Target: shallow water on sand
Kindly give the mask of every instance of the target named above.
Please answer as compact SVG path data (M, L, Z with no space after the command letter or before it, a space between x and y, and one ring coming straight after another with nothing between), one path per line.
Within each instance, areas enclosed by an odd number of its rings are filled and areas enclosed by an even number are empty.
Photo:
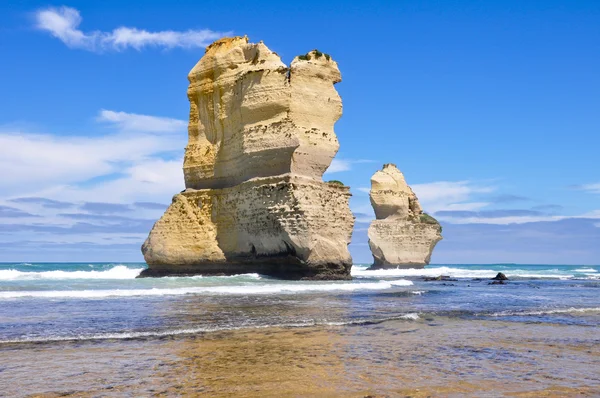
M46 396L192 396L202 394L213 396L316 396L456 396L598 396L600 392L600 338L594 328L586 326L459 319L444 317L433 317L414 321L389 321L378 324L296 328L273 328L121 340L75 341L52 343L11 343L0 348L0 356L11 361L4 364L0 377L6 396L23 396L42 393Z

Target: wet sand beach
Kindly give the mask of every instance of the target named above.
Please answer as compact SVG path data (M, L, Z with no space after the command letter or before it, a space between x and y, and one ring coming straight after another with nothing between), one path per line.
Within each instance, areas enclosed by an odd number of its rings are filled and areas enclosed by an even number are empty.
M56 397L61 396L92 397L150 396L312 397L345 396L355 397L379 396L443 397L482 396L547 397L600 396L600 336L594 326L478 320L443 317L429 317L413 321L401 320L363 325L247 329L190 335L118 340L102 340L0 344L0 381L4 396Z

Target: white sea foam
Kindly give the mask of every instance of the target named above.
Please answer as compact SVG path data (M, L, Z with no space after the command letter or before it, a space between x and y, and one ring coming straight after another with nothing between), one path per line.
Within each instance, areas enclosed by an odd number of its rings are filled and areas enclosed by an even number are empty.
M139 275L143 268L129 268L123 265L118 265L103 271L64 271L60 270L36 272L25 272L12 269L8 270L0 270L0 281L13 280L27 280L50 279L54 280L75 279L133 279Z
M399 280L387 281L393 286L409 286L413 285L413 282L408 280L401 279Z
M237 285L196 287L168 288L138 289L85 290L24 291L6 291L0 292L0 299L9 299L29 297L36 298L95 298L116 297L161 296L195 294L212 294L245 295L309 293L314 292L371 290L380 290L389 289L395 286L409 286L414 284L410 281L402 280L383 281L368 283L354 283L350 282L330 283L300 283L294 284L290 283Z
M493 278L500 271L489 269L470 269L456 268L445 266L431 266L421 269L409 268L411 269L390 269L368 270L364 267L358 266L352 266L351 273L353 277L362 278L408 277L433 277L441 275L445 275L457 278ZM568 279L574 276L573 272L562 273L557 269L548 270L544 269L539 271L514 269L501 271L508 277L537 278Z
M578 308L570 307L572 308L558 309L553 309L530 311L504 311L495 313L488 315L494 317L517 316L526 316L547 315L565 313L573 313L596 312L600 312L600 307Z
M239 274L219 276L204 275L182 276L176 276L162 277L165 278L173 279L184 278L194 279L213 278L237 278L242 277L254 279L260 279L262 278L260 274L256 273L246 273L244 274Z
M227 331L274 328L298 328L318 326L344 326L361 325L384 322L392 320L402 320L415 321L421 318L417 313L408 313L401 316L381 319L373 319L342 321L325 321L307 320L303 322L262 325L229 327L205 327L158 331L121 332L71 336L30 337L4 340L0 340L0 344L21 343L25 343L71 341L94 340L121 339L131 339L153 337L161 337Z
M408 314L407 314L400 316L401 319L412 320L416 320L420 319L419 315L416 313L410 313Z
M574 272L583 273L595 273L599 272L595 269L590 267L586 268L575 269Z
M313 326L316 324L283 324L237 327L194 328L160 331L125 332L94 334L90 335L68 336L37 337L4 340L0 340L0 344L4 343L45 342L70 341L93 340L120 339L130 339L150 337L157 337L174 336L188 334L208 333L222 331L229 331L245 329L259 329L273 327L298 327Z
M8 270L0 270L0 281L19 280L42 280L46 279L57 280L88 279L111 279L115 280L134 279L141 273L144 268L130 268L123 265L117 265L109 269L101 271L65 271L59 270L35 272L25 271L20 271L12 269ZM230 278L243 277L255 279L261 279L260 275L256 273L249 273L247 274L241 274L225 276L212 276L212 278ZM201 275L187 277L166 277L169 278L182 278L201 279L205 277Z

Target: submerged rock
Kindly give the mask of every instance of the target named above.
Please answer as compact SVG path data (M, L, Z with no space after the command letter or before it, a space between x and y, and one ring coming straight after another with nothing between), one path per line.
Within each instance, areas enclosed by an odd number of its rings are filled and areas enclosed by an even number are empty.
M450 276L442 275L435 277L426 277L422 280L427 281L458 281L458 279L451 278Z
M403 175L394 164L385 164L382 170L376 172L371 179L370 199L376 215L376 220L372 221L368 231L369 243L374 259L371 269L388 268L420 268L429 263L432 252L435 246L442 238L441 233L442 229L438 221L423 212L416 196L405 180Z
M314 51L294 59L289 67L261 42L257 44L248 43L247 37L222 38L208 47L205 54L190 72L188 95L190 103L189 138L183 165L186 190L174 197L172 203L160 220L155 224L142 248L145 259L149 266L142 276L157 276L177 274L230 274L254 272L294 279L349 279L352 260L348 250L354 219L349 207L349 188L341 184L323 182L322 177L340 147L332 127L342 114L341 100L333 85L342 80L337 64L329 55Z

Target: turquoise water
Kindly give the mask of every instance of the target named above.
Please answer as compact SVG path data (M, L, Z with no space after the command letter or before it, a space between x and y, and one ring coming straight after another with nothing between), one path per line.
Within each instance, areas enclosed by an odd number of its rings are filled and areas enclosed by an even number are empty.
M598 326L600 317L600 267L508 264L478 265L431 265L421 269L366 271L367 266L358 264L352 268L353 280L336 282L283 281L256 274L216 277L201 277L134 278L146 267L141 263L0 263L0 342L124 338L206 332L218 330L256 327L355 324L378 322L388 319L401 319L409 322L432 315L509 320L516 322L546 322ZM498 272L504 272L511 280L507 285L490 285L488 280ZM456 280L443 282L426 282L423 277L447 275Z

